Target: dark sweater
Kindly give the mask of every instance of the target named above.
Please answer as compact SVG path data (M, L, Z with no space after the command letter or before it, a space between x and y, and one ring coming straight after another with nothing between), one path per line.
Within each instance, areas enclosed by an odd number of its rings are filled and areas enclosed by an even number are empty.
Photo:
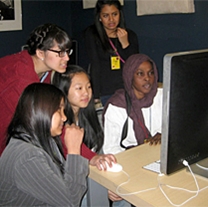
M98 39L94 34L92 27L89 27L85 32L85 41L88 55L90 60L90 73L92 84L94 98L99 98L100 96L111 95L119 88L123 88L122 73L123 64L120 60L121 65L121 69L115 70L111 70L111 64L110 59L112 55L115 55L115 53L106 52L103 48L100 41ZM122 59L126 60L129 56L133 54L138 53L138 42L137 35L131 30L127 29L128 35L128 39L130 44L127 48L123 49L118 39L119 38L110 38L117 50Z

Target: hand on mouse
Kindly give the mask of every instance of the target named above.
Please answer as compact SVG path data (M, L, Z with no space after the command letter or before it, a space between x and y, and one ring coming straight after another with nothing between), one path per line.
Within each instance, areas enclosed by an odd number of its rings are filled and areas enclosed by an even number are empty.
M115 156L112 154L102 154L98 155L95 155L90 161L90 165L95 166L99 169L97 170L102 170L102 167L104 171L105 170L107 169L106 162L107 162L110 167L112 166L112 162L116 163L117 162Z

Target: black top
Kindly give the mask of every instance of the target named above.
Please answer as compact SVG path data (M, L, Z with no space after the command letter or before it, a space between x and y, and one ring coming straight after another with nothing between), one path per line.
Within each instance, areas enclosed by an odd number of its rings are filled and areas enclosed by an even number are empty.
M120 60L121 69L113 70L111 68L111 56L116 55L115 52L109 53L111 52L104 51L100 41L96 36L93 31L93 27L91 25L85 32L85 42L87 50L88 55L90 60L90 65L89 69L92 85L94 96L94 98L100 98L100 96L108 95L112 95L118 88L123 88L122 73L123 64ZM139 49L137 36L131 29L126 29L128 33L128 39L130 44L127 48L123 49L118 39L119 38L110 38L117 50L122 59L125 60L131 55L139 52Z

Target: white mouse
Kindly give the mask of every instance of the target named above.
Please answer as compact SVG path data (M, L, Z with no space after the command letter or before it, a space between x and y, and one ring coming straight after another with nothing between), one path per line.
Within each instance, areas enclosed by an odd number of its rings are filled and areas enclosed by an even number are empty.
M121 165L117 163L113 163L112 161L112 167L109 167L108 163L106 161L107 170L105 171L114 172L119 172L123 170L121 169L123 169ZM102 168L102 165L101 166Z

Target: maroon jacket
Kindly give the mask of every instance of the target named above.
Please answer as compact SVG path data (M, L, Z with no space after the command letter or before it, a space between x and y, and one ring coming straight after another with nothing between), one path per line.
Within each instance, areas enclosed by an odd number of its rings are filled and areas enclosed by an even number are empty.
M36 82L40 82L40 80L34 69L34 65L31 57L26 50L18 53L6 56L0 59L0 155L1 155L5 147L7 128L11 120L15 110L19 98L25 87L32 83ZM47 78L44 82L49 82L50 79Z
M90 161L95 155L98 155L90 149L83 143L82 142L81 149L81 155ZM61 136L61 140L63 148L63 152L66 159L67 151L67 150L64 139L65 131L65 127Z

